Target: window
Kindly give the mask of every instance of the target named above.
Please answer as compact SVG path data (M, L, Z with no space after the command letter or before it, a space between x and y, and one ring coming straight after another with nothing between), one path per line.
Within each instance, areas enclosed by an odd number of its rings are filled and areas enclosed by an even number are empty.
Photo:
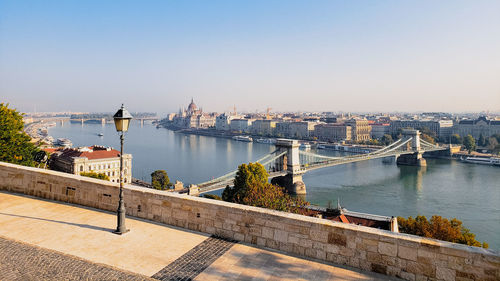
M80 165L80 172L83 172L84 168L83 165Z
M113 178L115 175L115 171L113 171L112 174Z
M89 165L88 168L90 170L92 170L91 165Z

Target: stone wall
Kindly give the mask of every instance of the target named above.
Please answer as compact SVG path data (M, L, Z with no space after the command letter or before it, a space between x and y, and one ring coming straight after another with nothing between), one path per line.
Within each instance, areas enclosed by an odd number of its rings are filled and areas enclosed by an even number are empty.
M500 257L498 253L483 249L364 227L334 222L328 220L303 216L190 196L132 186L127 186L124 193L128 215L147 219L206 233L218 235L303 256L399 277L408 280L500 280ZM15 192L112 211L117 209L118 184L114 183L57 172L24 167L0 162L0 189Z

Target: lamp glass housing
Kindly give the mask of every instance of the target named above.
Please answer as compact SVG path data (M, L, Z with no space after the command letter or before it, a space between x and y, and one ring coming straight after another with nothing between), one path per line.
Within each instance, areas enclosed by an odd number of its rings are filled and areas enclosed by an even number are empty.
M124 132L128 131L130 121L133 117L124 107L122 103L122 107L118 110L114 116L113 116L116 129L119 132Z

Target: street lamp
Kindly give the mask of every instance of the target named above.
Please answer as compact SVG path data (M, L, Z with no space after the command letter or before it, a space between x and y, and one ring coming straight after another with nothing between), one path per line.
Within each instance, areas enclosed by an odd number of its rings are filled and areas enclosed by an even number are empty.
M131 114L125 109L123 103L121 107L113 117L115 125L117 132L121 132L120 137L120 180L119 201L119 205L117 211L117 228L113 233L121 235L129 231L125 225L125 214L126 212L123 199L123 178L124 174L123 163L123 150L124 136L124 132L128 131L129 124L131 119L133 118Z

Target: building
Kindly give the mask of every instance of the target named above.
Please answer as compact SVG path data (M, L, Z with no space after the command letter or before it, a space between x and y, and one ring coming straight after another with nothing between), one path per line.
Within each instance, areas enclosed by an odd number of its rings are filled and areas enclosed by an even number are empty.
M351 126L348 126L344 124L334 123L328 124L319 124L315 126L314 131L314 136L318 138L318 140L323 141L333 142L344 141L348 141L352 139L352 130Z
M459 134L462 138L470 134L476 139L479 139L481 135L484 137L489 137L496 134L500 134L500 120L490 120L483 116L475 120L463 120L459 121L457 125L453 128L454 133Z
M276 121L272 120L264 119L258 119L260 120L255 120L252 124L251 129L251 133L253 134L257 134L266 136L270 136L274 135L274 133L276 126Z
M232 119L230 125L231 131L241 132L248 133L250 132L250 129L252 125L253 120L251 119Z
M55 150L51 155L50 166L52 169L72 174L79 175L83 172L88 172L103 173L107 175L112 182L119 182L120 170L120 152L109 147L97 146L95 145L90 147L68 148ZM130 183L132 179L132 154L123 154L124 172L124 183Z
M443 138L448 138L452 132L453 124L453 120L398 120L390 122L390 134L397 134L400 130L409 128L414 129L421 130L425 127L435 134L436 137Z
M229 131L231 130L231 121L236 118L235 116L224 113L222 114L221 114L216 117L215 126L216 130Z
M372 139L378 139L382 138L385 134L390 134L390 124L388 123L374 123L369 125L372 127L370 135Z
M370 140L371 138L371 131L372 127L370 125L368 120L362 119L350 119L346 121L345 122L346 125L351 127L352 137L350 138L354 141L363 141Z
M212 114L204 113L203 110L198 108L192 99L190 104L189 104L187 109L179 109L179 112L172 118L172 122L173 126L180 128L209 128L215 126L216 118L216 114Z

